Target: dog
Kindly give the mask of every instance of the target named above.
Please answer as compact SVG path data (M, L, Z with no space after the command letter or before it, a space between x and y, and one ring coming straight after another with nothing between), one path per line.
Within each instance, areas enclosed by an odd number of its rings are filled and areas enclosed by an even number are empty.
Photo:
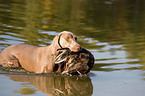
M31 45L23 44L15 44L8 47L3 50L0 54L0 64L4 67L21 67L28 71L36 73L49 73L54 72L55 62L56 57L59 52L57 51L60 49L70 49L70 51L75 52L77 52L81 50L81 46L77 43L77 38L73 33L66 31L64 31L59 34L60 35L55 36L51 45L44 47L39 47Z
M60 50L60 51L57 57L56 56L55 64L61 65L58 68L57 66L57 70L62 71L62 74L78 75L81 75L89 73L92 68L93 68L94 64L94 56L87 50L83 48L82 47L81 51L77 52L71 52L71 50L67 49Z

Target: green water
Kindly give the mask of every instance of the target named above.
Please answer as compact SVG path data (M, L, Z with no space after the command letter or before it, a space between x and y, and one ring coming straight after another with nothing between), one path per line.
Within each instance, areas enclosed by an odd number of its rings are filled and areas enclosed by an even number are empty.
M94 55L95 59L95 65L93 69L88 76L72 76L72 77L49 74L35 75L23 73L15 72L9 72L0 70L0 96L25 96L23 95L32 96L144 96L145 92L145 25L145 0L78 0L0 0L0 51L1 51L8 46L19 43L23 44L29 44L37 46L46 46L51 44L54 37L62 31L66 30L72 32L78 36L78 42L82 47L87 49Z

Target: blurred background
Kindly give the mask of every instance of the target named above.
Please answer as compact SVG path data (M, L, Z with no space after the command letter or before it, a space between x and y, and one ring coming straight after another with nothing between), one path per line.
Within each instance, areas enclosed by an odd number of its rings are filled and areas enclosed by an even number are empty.
M4 73L1 69L0 80L1 83L4 80L5 83L10 84L17 83L15 87L16 87L17 91L12 87L9 86L10 89L4 88L4 84L1 88L4 89L0 91L5 96L11 96L20 94L23 95L30 91L31 94L26 95L37 95L42 96L50 93L57 96L60 94L61 96L64 95L78 96L82 95L89 96L105 96L109 94L112 96L144 96L145 92L144 90L145 78L145 0L0 0L0 52L5 48L13 44L29 44L37 46L47 46L51 44L54 37L58 34L63 31L70 31L78 36L78 42L82 47L87 49L94 55L95 59L95 64L93 69L90 73L89 77L83 79L79 77L73 79L67 78L71 82L72 80L76 80L76 83L67 83L71 86L76 86L75 84L79 85L81 83L80 87L68 87L68 89L65 89L65 77L62 76L63 80L59 81L57 77L52 77L51 79L56 78L55 82L63 84L63 91L58 89L62 89L62 86L57 87L57 92L55 89L56 85L49 85L54 87L53 92L43 91L43 89L48 90L48 86L42 89L42 84L37 84L37 86L31 82L32 80L46 82L47 85L47 78L44 79L43 76L27 76L23 77L23 80L19 79L15 80L14 77L5 75L5 71ZM18 82L23 82L25 86L20 87ZM85 90L80 88L83 85L87 85ZM35 88L30 88L25 85L27 85L31 85ZM32 84L25 84L26 81ZM22 92L24 88L23 87L27 88ZM78 95L75 90L80 94ZM21 77L15 76L19 78ZM88 87L88 91L86 91ZM84 90L83 92L80 90ZM29 79L34 78L31 80Z

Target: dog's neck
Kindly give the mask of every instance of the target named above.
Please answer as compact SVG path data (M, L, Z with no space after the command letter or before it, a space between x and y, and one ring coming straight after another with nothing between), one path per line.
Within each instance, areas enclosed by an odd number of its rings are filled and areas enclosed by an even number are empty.
M48 46L47 50L48 48L48 52L50 48L51 50L51 57L52 55L55 59L56 57L59 53L61 51L67 50L70 51L70 49L68 48L63 48L63 47L60 43L60 39L61 35L59 35L55 36L55 38L53 40L52 44L49 46Z
M49 46L47 47L51 48L52 54L57 55L58 53L58 49L61 49L61 46L58 44L59 36L55 36L55 38L53 40L52 44Z

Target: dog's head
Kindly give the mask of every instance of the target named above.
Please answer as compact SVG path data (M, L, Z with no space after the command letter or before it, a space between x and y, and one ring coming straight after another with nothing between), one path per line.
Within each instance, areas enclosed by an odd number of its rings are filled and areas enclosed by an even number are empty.
M68 48L71 50L69 51L77 52L81 50L81 46L77 43L77 38L73 33L66 31L61 32L58 36L59 36L58 39L58 43L61 48Z

